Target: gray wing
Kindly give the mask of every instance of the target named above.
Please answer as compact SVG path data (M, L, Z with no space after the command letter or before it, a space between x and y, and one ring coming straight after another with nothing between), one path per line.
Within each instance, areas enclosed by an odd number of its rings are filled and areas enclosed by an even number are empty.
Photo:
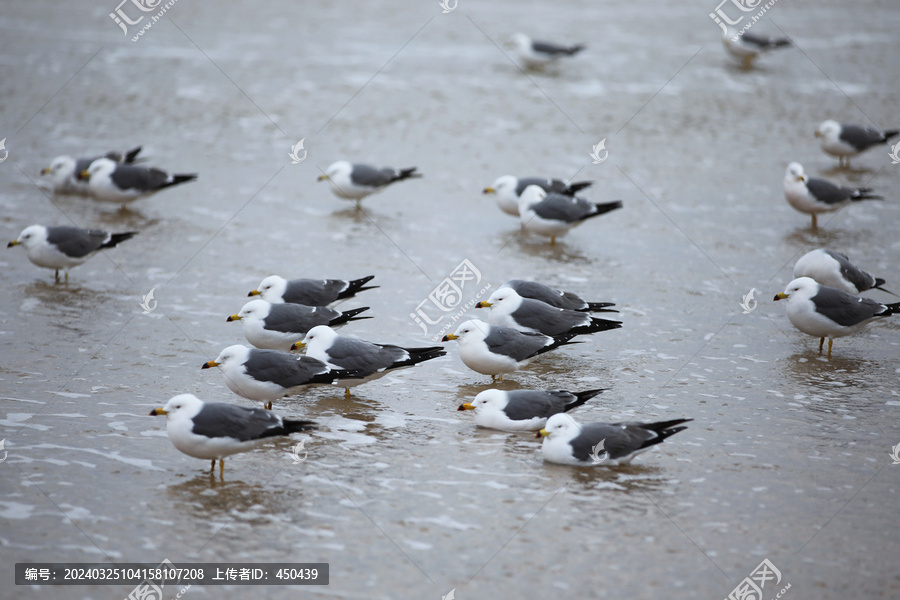
M151 191L159 189L169 182L170 178L170 174L158 169L119 164L111 174L111 179L118 188L123 190L134 189L141 191Z
M348 370L359 370L362 376L369 375L391 366L396 362L408 358L408 352L396 346L380 345L354 338L338 336L327 350L329 362Z
M484 341L490 352L510 357L517 361L521 361L529 357L542 348L553 343L553 339L541 334L524 333L509 327L491 326L489 334L485 337Z
M47 227L47 241L68 257L81 258L99 249L111 237L108 232L101 230L85 230L68 226Z
M328 279L324 280L304 279L295 279L287 282L286 290L283 296L283 300L288 303L303 304L309 306L324 306L338 299L339 294L347 288L349 282L342 280Z
M872 146L886 141L884 134L882 132L872 128L846 124L842 124L839 139L855 148L860 152Z
M851 199L852 190L835 185L828 181L822 179L812 178L805 183L809 192L817 201L829 204L835 204L845 202Z
M545 335L552 336L563 334L575 327L590 324L592 318L585 313L556 308L541 301L529 298L523 298L520 306L512 315L513 319L522 326L534 329Z
M272 412L258 408L250 408L222 403L205 403L199 413L193 417L193 433L210 438L227 437L245 441L259 439L265 437L268 429L281 427L281 419Z
M535 204L531 205L531 209L539 216L544 219L557 220L569 223L573 223L585 219L596 211L596 206L592 203L586 200L580 198L551 193L547 195L545 199Z
M264 320L264 326L266 330L288 333L305 333L317 325L325 325L342 313L326 307L313 307L300 304L287 303L271 305L269 313Z
M870 289L877 284L875 277L852 264L847 256L843 254L829 250L824 251L839 263L842 276L853 284L857 289L860 292Z
M597 423L583 424L580 434L570 441L574 456L578 459L584 461L591 461L594 447L602 441L604 445L603 450L608 453L610 459L616 459L624 457L642 448L647 441L659 436L654 432L636 425Z
M838 289L820 285L817 294L811 299L815 306L815 311L830 319L841 326L852 327L876 316L885 310L885 306L871 299L859 297Z
M507 392L508 403L502 411L512 420L529 420L536 417L547 418L553 415L564 411L566 406L577 399L573 394L562 391L515 390Z
M520 196L524 190L526 188L530 185L536 185L548 192L554 192L558 193L565 189L565 183L559 180L531 177L529 178L519 178L515 191L516 196Z
M539 41L532 41L532 48L535 52L553 55L560 55L565 54L570 55L582 49L580 46L565 46L547 42Z
M94 157L92 158L80 158L76 160L74 172L76 176L89 168L90 164L96 160L101 157Z
M330 370L326 364L316 359L304 355L298 356L275 350L250 349L250 357L244 364L247 374L260 381L268 381L287 388L303 385L313 382L317 375L327 374Z
M398 174L394 169L390 168L377 169L367 165L361 164L353 164L350 176L352 184L361 186L377 188L391 183Z

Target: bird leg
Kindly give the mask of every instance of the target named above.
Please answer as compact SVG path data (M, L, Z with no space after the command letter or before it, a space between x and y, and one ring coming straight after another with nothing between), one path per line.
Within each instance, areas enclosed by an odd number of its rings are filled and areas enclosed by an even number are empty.
M215 470L216 459L214 457L211 462L211 469L210 474L213 475Z
M817 224L817 216L814 212L812 215L812 228L813 232L817 232L818 229Z
M267 410L271 410L272 408L273 403L271 401L264 405L264 408Z
M59 274L59 269L55 270L55 281L58 282L59 282L60 279Z
M551 246L555 245L555 236L551 236Z
M833 339L829 338L828 345L828 349L827 358L831 358L832 351Z
M345 399L349 399L351 397L351 393L350 388L345 388Z
M823 346L825 339L823 336L821 339L820 337L819 353L821 353L823 349Z
M224 458L220 458L219 460L220 470L220 480L224 480Z

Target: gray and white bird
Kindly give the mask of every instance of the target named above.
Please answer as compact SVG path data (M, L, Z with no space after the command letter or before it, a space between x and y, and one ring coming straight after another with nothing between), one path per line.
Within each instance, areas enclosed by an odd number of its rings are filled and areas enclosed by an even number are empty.
M357 376L353 378L343 378L339 383L345 390L345 395L350 396L350 388L382 377L390 372L401 368L408 367L446 355L445 350L440 346L430 347L406 348L393 345L372 343L358 338L340 335L328 326L321 325L308 330L304 341L294 343L292 350L304 348L307 356L320 360L333 369L340 369L356 372Z
M602 389L587 390L580 392L573 392L566 390L511 390L489 389L481 392L469 403L463 403L458 407L458 411L473 410L476 425L483 427L505 431L536 431L545 426L547 419L555 414L571 411L606 390Z
M576 196L567 196L553 193L549 194L537 185L530 185L524 190L519 198L519 214L522 228L551 238L551 244L555 243L556 238L564 235L572 228L588 219L622 207L622 201L595 203Z
M492 293L488 300L478 302L475 308L489 308L488 324L512 328L525 332L532 332L552 336L571 334L580 335L621 328L622 322L592 317L589 313L553 307L539 300L524 298L511 288L501 287Z
M830 358L834 339L855 333L873 321L900 312L900 302L891 304L883 304L870 299L861 297L836 288L821 285L809 277L801 277L791 281L786 287L784 292L775 295L774 301L787 300L787 316L794 327L802 332L820 339L819 351L822 351L825 338L829 340L827 353Z
M300 279L288 280L276 275L272 275L263 279L257 288L248 293L248 297L257 296L273 304L284 303L302 304L308 306L325 306L336 301L352 297L362 291L374 289L380 286L366 286L365 284L373 279L374 275L354 280L326 279Z
M578 192L592 185L593 181L586 181L567 183L558 179L529 177L531 178L519 178L512 175L506 175L498 178L489 186L483 189L483 194L489 194L494 196L498 206L503 212L515 217L519 217L519 198L522 192L530 185L537 185L549 193L554 193L572 197Z
M504 283L502 287L512 288L522 297L535 299L555 307L584 312L619 312L610 308L616 304L611 302L587 302L574 293L559 290L537 282L515 279Z
M477 319L463 322L453 334L448 334L441 338L443 342L458 340L460 358L467 367L479 373L492 376L492 381L502 381L503 374L514 372L528 364L531 360L539 355L564 345L579 343L571 341L576 334L567 334L553 337L535 333L525 333L509 327L494 326Z
M817 214L836 211L851 203L866 200L882 200L882 196L874 195L870 188L855 188L841 187L823 179L811 178L806 175L802 166L796 162L791 162L787 167L783 184L785 197L788 203L797 211L812 215L812 229L817 231Z
M79 174L88 169L91 163L100 158L106 158L121 164L132 164L142 149L140 146L126 152L111 151L102 156L96 156L89 158L76 158L66 155L55 157L48 166L41 170L41 181L48 181L54 193L61 194L76 194L87 195L89 192L87 180L78 179Z
M23 230L16 240L10 241L6 247L23 246L29 259L36 266L55 270L55 279L59 281L59 270L65 270L65 279L68 280L68 269L82 264L102 249L111 248L137 234L137 232L110 233L99 229L88 230L69 226L55 226L31 225Z
M852 294L858 294L870 289L877 289L893 295L897 295L881 287L886 281L874 276L851 263L847 255L827 249L815 249L802 256L795 264L793 271L793 278L808 277L813 279L819 284L830 287L837 288Z
M309 356L295 355L275 350L250 348L242 345L232 345L222 350L215 360L206 362L200 368L205 369L218 367L222 370L226 385L233 392L245 398L265 403L267 409L271 409L272 402L284 396L296 394L313 385L330 385L341 379L358 376L358 372L331 368L323 362Z
M175 448L187 455L195 458L211 460L211 473L218 459L220 464L220 478L224 475L224 457L258 448L271 438L289 435L293 433L315 429L315 423L311 421L286 418L264 409L250 408L223 403L206 403L190 393L173 396L163 407L152 410L150 416L166 415L167 419L166 427L168 436Z
M527 35L523 33L516 33L511 36L509 43L513 48L520 65L527 69L541 69L550 64L554 63L564 57L570 57L585 49L585 44L563 45L542 41L533 40Z
M314 327L320 325L338 326L352 321L372 318L356 316L370 308L362 307L342 312L328 307L315 307L298 304L286 303L273 304L261 299L255 299L246 303L239 312L228 317L227 322L240 321L246 339L256 348L289 351L294 343L303 340L307 332Z
M99 158L91 163L88 168L79 173L80 179L87 180L89 193L96 200L124 205L137 199L149 196L163 189L197 179L197 174L172 174L156 168L125 164L119 164L107 158Z
M581 424L565 413L559 413L549 418L544 428L539 431L536 437L543 437L541 449L545 461L574 466L609 466L628 463L637 456L675 434L686 429L682 424L693 420L688 418L656 422L647 422L593 423Z
M737 31L729 28L722 36L723 45L728 53L741 61L741 66L745 69L749 69L753 66L753 62L762 54L775 49L792 46L790 39L756 35L748 31L739 36Z
M359 163L353 164L346 161L338 161L331 164L322 175L318 176L318 181L330 180L332 191L337 197L354 201L359 209L361 200L371 194L382 190L390 184L412 178L419 178L423 175L416 173L416 167L396 169L390 167L378 168Z
M856 156L872 147L887 144L889 139L900 134L900 130L896 129L882 131L871 127L849 124L842 124L834 120L825 120L819 126L815 133L816 137L820 139L821 148L825 153L839 158L839 166L850 167L850 158Z

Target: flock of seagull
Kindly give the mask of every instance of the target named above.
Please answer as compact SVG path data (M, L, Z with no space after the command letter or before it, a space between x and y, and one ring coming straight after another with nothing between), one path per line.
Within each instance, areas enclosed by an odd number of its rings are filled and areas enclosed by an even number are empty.
M225 457L256 448L271 438L316 428L312 421L282 417L271 411L273 402L316 386L340 386L348 397L352 388L445 355L445 346L409 347L377 343L337 333L336 329L367 317L368 305L340 311L332 306L378 286L369 285L374 275L352 280L285 279L274 274L263 279L238 313L226 317L228 322L239 322L250 347L240 344L228 346L201 368L220 368L227 388L241 397L263 403L262 409L203 401L190 394L179 394L149 414L167 416L167 433L174 446L189 456L218 462L223 477ZM460 360L470 369L497 382L544 354L581 341L573 338L621 328L622 322L595 315L617 312L609 302L588 302L571 292L561 291L533 281L510 280L475 307L487 310L486 320L469 319L441 341L457 341ZM601 388L586 390L484 390L457 410L474 412L475 425L512 432L537 431L545 461L584 466L624 463L685 428L687 418L645 423L578 423L568 413L606 390ZM787 300L787 317L798 330L820 338L820 353L827 337L830 357L834 338L852 334L874 320L900 312L900 303L884 304L858 295L873 288L890 294L881 280L851 263L847 255L824 248L809 252L794 265L794 279L774 300ZM504 175L484 189L504 213L519 218L522 229L550 238L550 243L587 220L624 207L621 200L597 203L578 195L593 183ZM55 193L88 195L101 202L125 204L197 178L197 174L176 174L137 164L141 147L88 158L56 157L41 175ZM32 264L54 270L56 279L100 251L118 245L137 234L133 231L116 233L65 226L30 225L7 246L22 246ZM799 163L791 162L784 176L784 194L789 205L812 216L812 229L817 230L817 216L862 200L881 199L868 188L850 188L807 176ZM359 206L363 199L395 183L421 177L416 168L381 168L340 160L330 165L318 179L330 182L334 194ZM827 120L815 131L824 152L839 158L839 165L849 167L849 159L873 147L885 145L897 133ZM542 69L585 48L537 41L518 33L510 41L524 69ZM722 37L726 50L748 69L762 52L792 45L789 40L728 32Z

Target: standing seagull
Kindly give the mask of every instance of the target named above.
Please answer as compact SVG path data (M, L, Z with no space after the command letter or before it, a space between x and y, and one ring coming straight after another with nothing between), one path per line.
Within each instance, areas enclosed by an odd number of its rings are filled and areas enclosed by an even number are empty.
M815 280L819 284L840 289L852 294L857 294L870 289L877 289L893 295L895 294L881 287L886 281L878 278L854 265L849 260L848 255L825 249L817 249L809 252L800 258L795 265L793 271L793 278L809 277Z
M258 296L262 299L274 304L283 303L303 304L309 306L325 306L335 301L352 297L359 292L379 287L364 285L373 279L374 275L354 280L326 279L302 279L288 280L276 275L271 275L263 279L257 288L249 292L247 297Z
M65 269L65 278L68 282L68 270L83 263L101 249L114 247L119 243L133 237L138 232L109 233L102 230L89 230L66 226L47 227L40 225L31 225L23 230L16 240L9 241L7 248L20 245L25 248L28 259L37 266L55 270L55 279L59 281L59 269Z
M294 350L306 347L306 355L326 363L329 367L358 372L357 378L343 378L339 384L345 388L345 395L350 397L350 388L379 378L396 369L410 366L445 355L446 353L442 347L405 348L393 345L377 344L356 338L340 335L328 326L320 325L309 330L304 341L296 342L291 349Z
M682 424L693 419L676 419L668 421L645 423L636 422L580 424L567 414L561 413L549 418L546 425L535 437L544 437L542 444L542 454L546 461L563 464L581 466L614 465L628 463L635 457L675 434L686 429Z
M800 277L790 282L782 293L775 295L774 301L787 299L787 316L794 327L806 334L820 338L819 352L822 351L825 338L829 339L827 356L830 357L834 338L846 336L855 333L874 320L900 312L900 302L891 304L882 304L868 298L862 298L839 289L825 286L808 277Z
M58 194L72 193L85 195L89 193L88 182L77 177L96 160L104 157L117 163L132 164L142 149L140 146L124 153L112 151L102 156L76 159L67 155L58 156L52 160L49 166L41 170L41 176L48 179L54 192Z
M332 193L341 198L355 201L357 209L359 209L361 200L395 182L411 178L420 178L421 174L415 172L417 167L395 169L390 167L378 168L362 164L352 164L346 161L338 161L331 164L324 173L318 177L317 181L330 180L332 184Z
M551 193L550 195L539 186L531 185L526 188L519 198L519 215L523 228L551 238L551 244L554 244L557 236L565 235L570 229L588 219L622 207L622 202L595 203L581 198Z
M792 45L790 39L760 36L747 32L740 35L733 29L728 29L721 38L726 51L734 57L741 60L742 68L750 69L754 60L762 53L775 49Z
M493 325L515 328L520 331L540 333L549 336L569 334L582 335L620 328L621 322L592 317L588 313L553 307L539 300L524 298L511 288L503 287L494 292L488 299L477 303L475 308L490 308L488 322Z
M567 390L515 390L507 391L496 389L489 389L479 393L471 403L464 403L458 407L458 411L473 410L475 414L475 422L478 426L506 431L536 431L544 427L548 418L555 414L569 411L583 404L605 390L596 389L579 392L571 392Z
M838 186L824 179L810 178L806 175L802 166L798 162L793 162L788 165L784 180L784 193L787 201L795 210L812 215L812 230L817 231L817 213L836 211L851 203L866 200L882 200L883 197L872 194L871 188L848 188Z
M509 39L522 66L528 69L541 69L545 66L555 62L563 57L573 56L585 48L585 44L578 44L566 46L547 42L533 40L524 33L516 33Z
M559 290L536 282L523 280L510 280L501 287L513 288L521 297L536 299L555 307L573 310L581 312L618 312L617 310L608 308L616 304L609 302L587 302L574 293Z
M165 188L197 179L197 174L171 174L159 169L132 165L121 165L107 158L101 158L92 162L90 166L81 172L79 178L88 180L88 188L92 197L101 201L119 203L123 206L129 202L151 195Z
M483 194L489 194L494 195L498 207L505 213L515 217L519 217L519 197L526 188L531 185L537 185L549 193L554 193L572 197L578 192L592 185L593 181L587 181L567 183L559 179L526 178L518 178L512 175L506 175L498 178L489 186L483 189Z
M460 358L465 365L476 372L491 376L493 381L502 381L504 373L513 372L528 364L532 358L561 346L578 343L570 340L577 334L567 334L553 337L535 333L524 333L512 328L492 325L480 320L470 320L461 324L453 334L448 334L441 338L443 342L458 340Z
M855 156L874 146L886 144L890 138L896 136L900 131L896 129L882 131L874 128L849 124L842 124L832 120L826 120L820 124L814 135L820 139L821 149L828 154L839 158L839 166L850 167L850 158Z
M224 474L224 457L251 450L261 445L269 438L314 429L316 424L312 421L284 418L270 411L258 408L249 408L222 403L206 403L191 394L181 394L170 399L164 407L151 410L150 416L166 415L167 419L167 434L174 447L186 455L197 458L211 460L211 473L218 458L220 465L220 479Z

